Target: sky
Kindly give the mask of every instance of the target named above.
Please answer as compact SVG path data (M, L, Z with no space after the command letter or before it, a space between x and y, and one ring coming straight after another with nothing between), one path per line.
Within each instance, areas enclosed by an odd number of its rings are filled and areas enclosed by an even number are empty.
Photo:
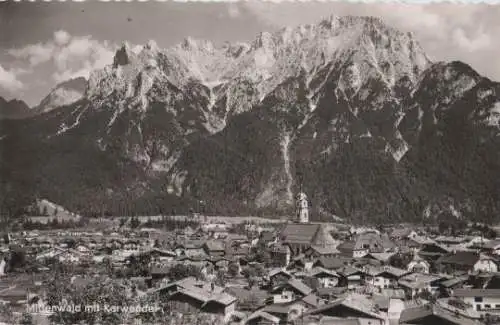
M227 42L250 41L261 31L271 31L287 26L315 23L331 15L368 15L380 17L388 24L406 32L412 32L432 61L447 61L460 60L470 65L484 76L500 82L500 5L474 4L434 4L352 3L337 1L324 1L266 2L255 0L240 2L101 2L88 0L84 2L0 2L0 96L9 99L22 99L33 107L60 82L78 76L88 77L90 71L111 64L116 48L126 41L133 45L142 45L153 39L161 47L165 48L177 44L187 37L210 40L216 44Z

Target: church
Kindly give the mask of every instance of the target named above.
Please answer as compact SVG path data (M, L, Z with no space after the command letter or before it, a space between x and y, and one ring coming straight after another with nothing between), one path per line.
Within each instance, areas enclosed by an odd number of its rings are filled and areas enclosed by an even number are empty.
M278 236L280 243L288 247L289 247L292 256L296 256L304 253L310 249L330 250L335 251L337 244L327 229L326 225L319 223L313 223L309 221L310 215L309 209L310 205L307 197L305 193L301 192L296 196L296 213L295 218L292 223L287 223L281 230Z

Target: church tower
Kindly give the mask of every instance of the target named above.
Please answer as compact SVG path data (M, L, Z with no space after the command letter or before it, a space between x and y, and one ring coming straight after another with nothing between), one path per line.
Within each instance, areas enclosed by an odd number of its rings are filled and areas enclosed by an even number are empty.
M304 192L300 192L297 197L296 199L297 217L297 221L300 223L308 223L309 221L309 205L307 197Z

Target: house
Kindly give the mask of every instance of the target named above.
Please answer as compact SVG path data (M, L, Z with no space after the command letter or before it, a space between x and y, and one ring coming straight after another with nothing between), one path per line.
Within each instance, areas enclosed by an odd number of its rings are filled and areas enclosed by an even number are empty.
M85 255L81 254L78 250L71 249L52 248L37 255L35 260L38 262L46 262L54 259L59 261L59 262L71 264L77 264L85 259Z
M291 250L289 246L287 245L277 244L275 244L271 246L269 251L271 256L271 264L275 267L286 267L290 264L291 260Z
M142 256L148 257L150 262L150 266L163 267L169 265L173 262L176 257L176 253L172 251L160 249L158 248L152 248L141 252L135 255Z
M253 313L246 319L245 324L248 325L278 325L281 323L281 319L266 312L260 310Z
M351 259L347 258L344 258L340 256L332 257L328 257L322 256L313 263L313 267L322 267L329 270L337 270L350 264Z
M250 252L250 248L247 246L241 246L233 244L231 245L226 245L225 250L225 257L234 261L237 261L246 260Z
M467 242L466 238L462 237L446 236L437 236L439 237L435 238L435 242L446 247L453 247Z
M411 262L408 264L407 269L410 272L421 273L428 274L430 271L431 264L428 262L417 254L415 253Z
M365 277L365 273L364 272L360 270L350 266L347 266L337 270L338 275L339 274L346 280L348 289L355 289L363 286L363 278Z
M443 247L443 246L433 242L425 242L427 243L423 243L421 248L419 251L419 255L425 259L429 261L435 261L440 257L442 256L450 253L450 249Z
M425 304L427 305L422 305L404 309L401 313L399 321L399 324L410 325L430 325L428 324L437 325L483 325L480 321L465 317L461 314L446 309L436 304Z
M500 310L500 289L454 289L453 296L462 300L466 303L471 305L476 311L481 312L487 313L489 311L496 311Z
M300 254L300 255L293 257L291 262L290 263L287 268L288 270L292 270L296 272L309 272L312 268L314 263L314 259L311 258L304 255L305 254Z
M129 239L131 240L126 240L123 245L123 249L128 250L138 250L141 246L141 244L139 240L135 240Z
M238 297L238 300L236 304L236 309L242 311L253 311L265 305L266 302L269 297L269 293L267 291L259 289L254 287L250 288L244 287L233 286L225 289L225 293L226 292L235 297Z
M365 232L357 235L355 239L350 241L347 241L337 246L337 248L344 256L348 256L356 258L360 258L365 256L370 253L383 253L391 251L396 248L395 244L387 237L378 233L374 232Z
M92 249L87 245L83 243L79 244L74 249L82 254L86 255L90 255L92 253Z
M274 268L276 269L271 269L268 274L269 281L272 287L276 286L281 283L285 282L289 280L293 277L290 273L283 269L279 268Z
M339 284L341 276L337 273L334 271L328 270L321 267L316 267L316 268L311 269L310 276L314 278L318 281L319 285L319 287L324 288L328 288L337 286Z
M206 254L210 256L224 256L226 251L225 247L224 242L223 242L219 240L208 240L202 246L205 251Z
M270 291L272 295L272 303L277 304L288 303L293 301L304 297L309 295L313 290L299 280L294 278L291 278L286 282L279 284Z
M387 252L389 253L370 253L364 256L363 259L368 259L379 262L380 265L388 264L391 257L395 255L395 253L391 252Z
M391 266L386 266L382 267L367 267L363 270L365 274L365 284L372 287L377 288L378 290L397 287L398 283L398 280L403 276L408 273L406 270L399 269Z
M259 236L259 240L258 238L259 243L262 243L266 245L273 243L274 243L277 241L277 237L274 232L270 231L262 231Z
M438 276L420 273L413 273L405 275L398 280L399 285L404 289L408 297L414 298L419 294L424 292L428 292L432 294L436 292L439 288L440 282L446 279L441 276Z
M411 239L417 237L418 235L415 230L412 229L408 227L404 227L406 228L397 228L393 229L393 230L389 236L392 240L398 240Z
M421 248L422 244L413 239L409 238L407 239L399 239L393 240L394 243L396 247L396 251L400 252L401 253L407 253L411 252L415 253L419 251Z
M336 247L338 245L322 246L312 245L304 252L305 256L315 259L323 257L332 257L337 255L341 252L339 252Z
M459 277L454 277L450 279L446 280L443 281L439 284L442 289L441 292L441 296L453 296L454 290L458 289L463 288L468 281L469 280L469 276L463 276Z
M282 323L289 324L293 324L295 320L296 320L302 315L309 309L310 305L303 300L296 300L288 303L276 304L267 305L260 310L267 313L268 313L280 319Z
M499 263L498 259L492 257L482 253L479 257L477 261L473 266L473 271L478 272L495 273L499 271Z
M436 262L436 266L439 271L444 273L453 274L467 273L472 271L475 265L479 259L479 254L475 252L465 251L457 251L452 253L444 255L438 258Z
M332 301L338 298L343 296L347 293L348 289L347 287L330 287L328 288L317 288L316 291L317 296L327 302Z
M203 243L199 241L186 241L188 242L177 244L174 249L174 250L177 256L196 257L200 257L205 256L207 255L205 250L203 247Z
M332 302L322 305L317 308L310 311L307 314L327 316L346 319L355 318L367 320L362 324L381 325L386 324L387 314L380 310L374 301L363 295L352 293L350 295L337 299Z
M490 254L496 255L500 255L500 239L493 239L495 240L491 240L483 244L482 248L483 252Z
M154 290L148 294L161 297L165 301L166 299L169 309L182 314L197 313L206 313L220 316L227 321L235 310L235 306L237 298L225 292L223 288L217 286L212 283L197 280L191 277L189 277Z

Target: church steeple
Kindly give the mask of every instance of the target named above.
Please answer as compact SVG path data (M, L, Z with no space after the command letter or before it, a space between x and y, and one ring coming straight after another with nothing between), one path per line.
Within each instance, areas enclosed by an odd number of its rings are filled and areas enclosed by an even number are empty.
M297 196L296 200L297 216L297 221L300 223L308 223L309 221L309 203L306 195L301 190Z

